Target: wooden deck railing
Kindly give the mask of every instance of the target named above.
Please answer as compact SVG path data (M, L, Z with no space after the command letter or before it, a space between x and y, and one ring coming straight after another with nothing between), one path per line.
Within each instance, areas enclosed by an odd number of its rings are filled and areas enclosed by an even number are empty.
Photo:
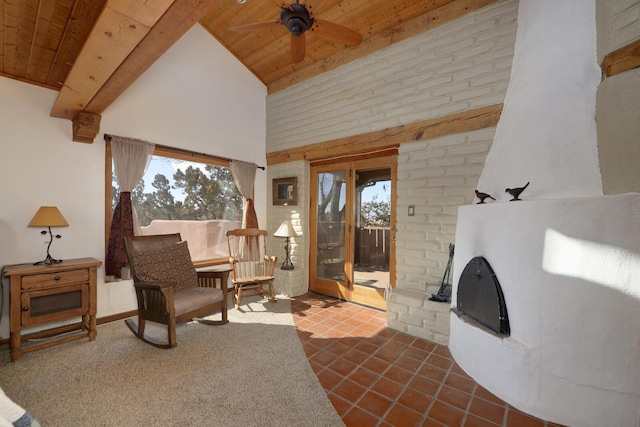
M356 229L356 236L355 259L356 264L364 267L368 267L385 270L389 268L390 227L365 227Z

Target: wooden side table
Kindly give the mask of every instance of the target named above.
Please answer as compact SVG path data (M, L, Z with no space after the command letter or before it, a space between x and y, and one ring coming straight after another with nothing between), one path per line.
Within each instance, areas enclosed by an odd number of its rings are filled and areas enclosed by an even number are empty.
M95 340L97 334L96 327L97 297L97 269L102 263L92 257L66 260L58 264L46 265L21 264L4 266L4 275L10 279L10 336L11 362L16 361L24 353L87 337L91 340ZM52 328L22 336L21 328L73 318L81 315L82 321L79 328L75 325ZM61 333L79 329L79 333L33 345L23 349L21 343L31 337L51 337Z
M197 270L199 278L200 286L216 287L216 280L220 280L221 285L221 289L227 293L234 288L233 286L229 287L228 281L229 275L232 270L229 266L225 265L221 265L219 266L215 266L199 268Z

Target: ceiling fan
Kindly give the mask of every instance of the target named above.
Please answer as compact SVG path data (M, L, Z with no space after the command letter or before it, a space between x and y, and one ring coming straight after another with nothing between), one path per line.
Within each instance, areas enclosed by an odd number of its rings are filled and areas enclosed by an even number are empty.
M361 34L347 27L331 22L322 20L315 17L315 12L322 0L298 0L294 3L289 4L285 1L273 0L281 9L280 18L272 21L261 22L233 27L229 29L236 31L244 31L277 26L282 25L290 31L291 35L291 46L292 62L296 63L304 60L306 43L305 38L305 32L309 31L327 40L344 44L350 46L359 45L363 38Z

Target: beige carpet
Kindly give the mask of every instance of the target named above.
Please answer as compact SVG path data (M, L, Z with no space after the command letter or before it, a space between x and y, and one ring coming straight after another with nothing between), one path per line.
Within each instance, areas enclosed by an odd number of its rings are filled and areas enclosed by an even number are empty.
M254 297L245 300L239 310L229 309L229 325L215 327L194 323L180 325L177 330L178 347L170 350L156 349L135 338L121 321L99 326L97 340L92 342L85 339L22 355L18 362L9 363L9 350L0 351L0 385L9 397L29 411L44 427L99 426L336 426L343 425L310 367L297 336L288 298L281 298L276 304Z

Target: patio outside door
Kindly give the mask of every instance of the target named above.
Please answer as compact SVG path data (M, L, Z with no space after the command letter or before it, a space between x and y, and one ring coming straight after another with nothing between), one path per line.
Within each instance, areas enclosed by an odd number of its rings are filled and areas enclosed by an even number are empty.
M311 165L311 214L310 289L316 292L386 310L385 289L395 286L395 188L397 155L330 164Z

